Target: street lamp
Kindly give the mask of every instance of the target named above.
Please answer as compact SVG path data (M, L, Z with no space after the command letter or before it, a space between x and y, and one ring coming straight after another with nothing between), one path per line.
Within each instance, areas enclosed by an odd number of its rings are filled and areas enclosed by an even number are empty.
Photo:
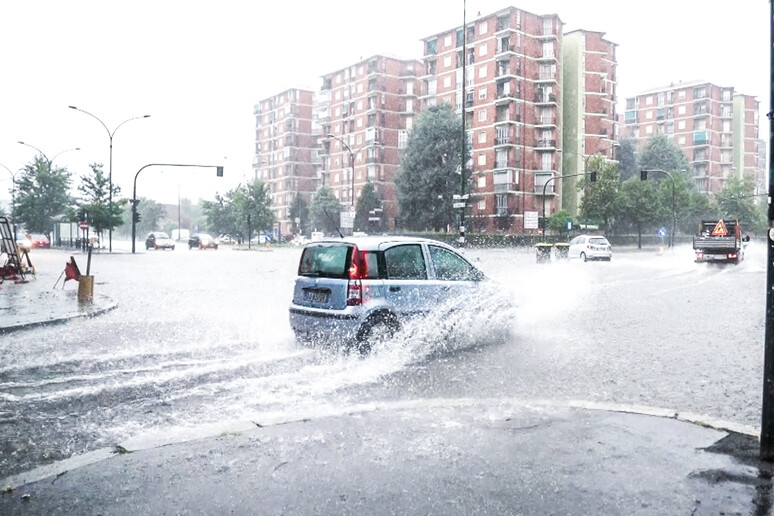
M105 123L100 118L89 112L72 105L68 108L79 111L92 117L98 121L105 129L109 137L110 146L109 161L109 205L112 210L112 196L113 192L112 173L113 136L119 127L130 121L142 118L148 118L152 115L146 114L147 115L133 117L123 121L111 132ZM109 252L112 252L112 225L109 229Z
M50 170L54 160L60 155L67 152L73 151L77 151L81 150L80 147L77 147L61 151L56 154L50 159L47 156L42 150L28 143L20 141L18 143L29 147L35 150L44 158L48 165Z
M676 225L676 209L675 186L674 178L671 173L664 170L656 169L644 169L640 171L640 177L641 181L647 180L647 174L650 172L656 172L666 174L670 179L672 186L672 227L670 235L670 242L669 247L674 247L674 237Z
M11 214L12 216L15 204L15 173L11 169L1 163L0 165L8 171L11 176L12 181L11 192L12 197L11 210ZM17 231L15 218L14 217L13 224L14 238L14 242L16 242L17 238L16 230Z
M355 176L355 167L354 154L349 145L342 139L330 133L326 135L328 138L332 138L340 142L345 148L349 154L350 159L351 173L351 197L350 204L353 208L354 206L355 190L354 186Z

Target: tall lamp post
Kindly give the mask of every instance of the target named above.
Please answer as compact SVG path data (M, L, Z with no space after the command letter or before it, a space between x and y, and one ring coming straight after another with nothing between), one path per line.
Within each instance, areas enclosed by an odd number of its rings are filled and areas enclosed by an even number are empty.
M670 236L670 242L669 246L671 249L674 245L674 236L676 228L676 204L675 185L674 178L670 172L659 169L644 169L640 171L640 177L641 181L647 180L647 175L649 172L666 174L670 179L672 187L672 226Z
M11 169L1 163L0 165L8 171L11 176L12 181L11 192L12 197L11 208L11 215L13 214L13 210L15 205L15 192L16 188L15 181L15 173ZM17 227L15 217L13 221L14 243L17 241Z
M113 138L118 128L130 121L143 118L148 118L152 115L147 114L130 118L118 124L112 132L102 120L92 113L71 105L69 108L86 114L97 120L105 129L109 137L109 205L112 210L112 203L113 185L112 181L113 143ZM109 229L109 252L112 252L112 225Z
M355 167L354 154L349 145L342 139L330 133L326 137L334 139L340 142L348 152L350 160L351 174L351 195L350 206L354 207L355 190L354 186L355 176Z

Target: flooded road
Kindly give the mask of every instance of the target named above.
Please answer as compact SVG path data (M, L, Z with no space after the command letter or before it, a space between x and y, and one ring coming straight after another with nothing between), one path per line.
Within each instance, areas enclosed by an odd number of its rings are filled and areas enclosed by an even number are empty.
M338 412L351 405L396 400L441 398L577 400L672 408L754 427L759 425L765 297L765 247L752 244L742 265L724 267L693 263L689 247L659 254L652 250L618 252L611 263L558 263L537 265L530 249L467 250L467 255L496 282L494 293L460 302L468 311L458 319L455 339L438 330L448 321L440 317L416 325L367 358L297 346L286 320L300 249L189 251L96 254L91 262L96 291L116 301L119 308L99 317L5 335L0 346L0 478L69 456L129 441L171 442L202 434L227 431L231 422L260 422ZM53 285L70 253L52 250L34 253L39 282ZM493 318L507 322L509 333L491 331Z

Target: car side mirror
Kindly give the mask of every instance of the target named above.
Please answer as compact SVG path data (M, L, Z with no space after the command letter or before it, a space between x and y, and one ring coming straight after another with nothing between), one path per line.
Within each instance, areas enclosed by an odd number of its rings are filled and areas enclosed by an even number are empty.
M743 242L748 242L750 241L750 237L749 235L745 235L743 238Z

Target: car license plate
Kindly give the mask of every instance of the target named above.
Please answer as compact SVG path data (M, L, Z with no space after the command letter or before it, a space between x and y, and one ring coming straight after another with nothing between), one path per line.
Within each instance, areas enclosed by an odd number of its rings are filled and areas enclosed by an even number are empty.
M314 303L323 304L328 302L330 291L328 290L304 289L303 292L303 297L305 301Z

